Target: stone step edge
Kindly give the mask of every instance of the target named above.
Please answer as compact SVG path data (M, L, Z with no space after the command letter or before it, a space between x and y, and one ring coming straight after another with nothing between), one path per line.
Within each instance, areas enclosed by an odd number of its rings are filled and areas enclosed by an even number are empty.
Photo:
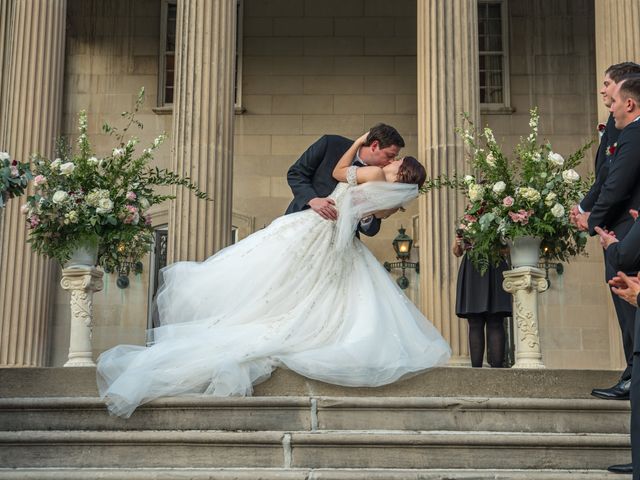
M628 448L630 443L629 434L576 433L544 433L486 432L464 431L459 432L443 431L386 431L318 431L312 433L267 431L255 432L199 431L32 431L0 432L0 444L11 445L47 444L53 446L57 444L90 444L94 445L105 444L109 445L118 444L174 444L183 442L194 444L217 445L290 445L291 447L339 445L376 446L446 446L444 445L465 447L476 446L517 447L522 446L546 448L561 447L590 448Z
M316 469L246 468L223 469L179 468L174 469L158 468L113 469L99 468L74 469L66 468L30 468L4 469L0 468L0 480L83 480L89 478L97 480L172 480L180 478L195 480L254 480L258 478L280 480L321 480L325 479L356 480L440 480L448 478L459 480L560 480L590 480L608 478L624 478L618 475L602 470L559 470L542 469L538 470L506 469L350 469L338 469L320 468Z
M323 408L394 409L444 409L467 410L550 410L573 411L585 410L592 411L630 411L629 401L616 401L596 399L568 399L505 397L498 398L484 397L334 397L327 396L265 397L229 397L189 396L187 397L170 397L156 400L142 406L137 410L162 409L260 408L309 408L313 406ZM13 397L0 399L0 409L67 409L72 408L105 409L105 403L97 397Z

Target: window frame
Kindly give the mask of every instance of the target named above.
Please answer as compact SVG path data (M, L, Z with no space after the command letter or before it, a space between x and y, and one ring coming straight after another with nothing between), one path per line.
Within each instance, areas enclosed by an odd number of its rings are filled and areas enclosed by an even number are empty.
M510 84L509 51L508 4L508 0L478 0L476 5L496 4L500 4L501 21L502 51L501 49L502 65L503 102L497 103L482 103L479 97L479 102L481 114L502 113L511 113L515 110L511 107ZM480 69L478 64L478 89L480 89ZM478 63L483 55L478 47ZM477 33L478 46L480 45L480 32Z
M165 100L166 76L166 38L168 26L168 13L169 5L177 5L177 0L162 0L161 6L160 27L159 59L158 68L158 83L157 106L154 110L157 113L171 113L173 109L173 103L167 103ZM235 70L234 73L234 108L236 113L241 113L245 111L242 105L242 75L243 53L243 18L244 4L243 0L236 0L236 13L237 11ZM174 76L175 74L175 64L174 66Z

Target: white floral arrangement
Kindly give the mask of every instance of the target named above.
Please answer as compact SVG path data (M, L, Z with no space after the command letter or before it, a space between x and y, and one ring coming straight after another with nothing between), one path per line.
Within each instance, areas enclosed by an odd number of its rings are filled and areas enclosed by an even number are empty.
M427 181L423 190L445 186L457 188L467 197L468 203L458 225L458 232L468 244L474 247L467 252L473 262L483 272L492 264L497 264L504 255L507 241L524 235L542 238L542 250L546 258L564 261L583 252L587 241L587 234L578 230L569 220L570 208L583 197L588 185L575 170L592 142L585 145L565 159L561 154L553 151L550 144L538 142L538 113L535 107L530 112L530 123L531 133L518 144L515 151L515 161L510 161L503 153L490 128L486 128L478 135L471 122L465 117L465 128L459 131L468 149L471 168L475 175L466 175L462 180L457 176L451 179L442 177Z

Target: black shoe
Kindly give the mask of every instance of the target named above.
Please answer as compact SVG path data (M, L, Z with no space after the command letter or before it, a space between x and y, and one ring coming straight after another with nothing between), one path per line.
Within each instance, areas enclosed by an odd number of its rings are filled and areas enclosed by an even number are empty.
M593 389L590 395L600 398L604 399L619 400L628 400L630 397L629 393L630 391L631 380L629 379L627 380L620 380L617 384L610 388L602 389Z
M616 473L625 474L629 474L633 473L633 465L634 464L631 463L627 464L622 464L609 466L607 469L609 472Z

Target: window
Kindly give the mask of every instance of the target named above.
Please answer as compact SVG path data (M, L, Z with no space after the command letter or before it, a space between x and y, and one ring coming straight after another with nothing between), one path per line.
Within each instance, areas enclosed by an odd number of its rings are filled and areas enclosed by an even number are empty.
M478 0L478 33L479 55L479 77L480 103L484 110L501 110L510 109L509 79L508 64L508 41L506 0Z
M161 27L158 93L158 107L169 107L173 104L174 98L175 57L177 22L177 11L176 0L163 0L161 14ZM237 18L235 71L234 76L235 83L234 90L236 111L242 111L241 103L242 67L242 15L243 9L242 0L236 0Z

